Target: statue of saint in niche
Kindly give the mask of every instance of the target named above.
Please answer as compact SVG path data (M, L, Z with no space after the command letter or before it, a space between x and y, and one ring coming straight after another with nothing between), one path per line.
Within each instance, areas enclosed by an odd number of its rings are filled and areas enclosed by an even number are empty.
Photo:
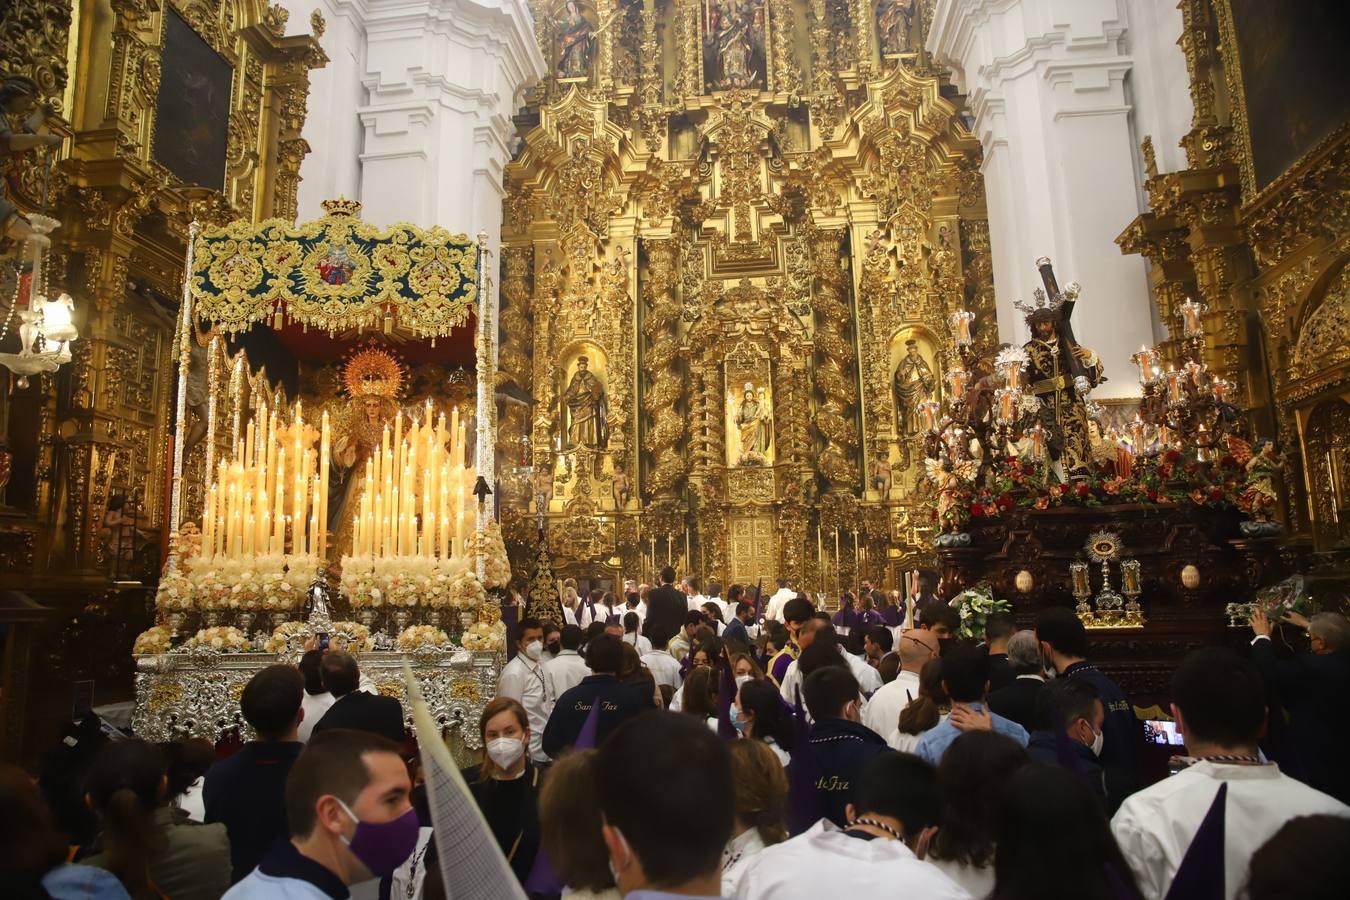
M901 437L911 436L919 431L918 405L932 398L936 380L930 367L921 354L916 340L910 339L905 342L907 351L896 369L893 382L894 398L898 431Z
M740 401L735 402L733 420L738 438L738 447L733 455L735 465L765 465L771 462L770 455L772 440L772 415L766 387L755 388L752 382L745 382Z
M762 0L712 0L704 6L704 72L707 89L711 91L744 88L763 88L765 84L765 12Z
M594 29L593 24L584 15L579 0L567 0L564 17L561 21L557 40L558 52L557 75L561 78L586 77L590 75Z
M876 11L880 49L883 54L896 54L910 52L915 19L918 13L916 0L877 0Z
M565 414L566 443L569 448L581 446L602 449L607 445L608 432L607 417L607 403L604 386L596 375L589 370L589 359L581 355L577 360L577 368L561 398Z

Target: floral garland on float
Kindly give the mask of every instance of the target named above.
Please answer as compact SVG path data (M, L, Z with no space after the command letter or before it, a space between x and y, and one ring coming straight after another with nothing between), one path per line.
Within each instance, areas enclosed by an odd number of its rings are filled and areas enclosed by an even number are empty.
M475 532L469 539L468 555L472 559L476 559L480 549L484 558L484 571L483 586L489 589L503 589L509 584L511 577L510 567L500 523L491 520L484 530Z
M166 625L158 625L150 628L138 635L133 644L133 655L156 655L169 652L172 648L173 633L172 628Z
M252 648L251 640L241 631L231 626L217 626L201 629L182 646L186 650L209 650L221 653L240 653L249 652Z
M400 650L407 652L432 649L448 649L451 645L450 638L444 630L431 625L414 625L404 629L397 637L397 645Z
M478 622L466 629L461 638L462 645L466 650L478 652L500 652L504 650L506 645L506 628L502 621L494 622Z

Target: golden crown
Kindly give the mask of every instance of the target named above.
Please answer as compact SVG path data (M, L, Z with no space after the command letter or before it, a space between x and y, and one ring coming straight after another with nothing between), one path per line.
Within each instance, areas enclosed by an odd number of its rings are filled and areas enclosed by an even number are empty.
M359 218L363 204L357 200L350 200L343 197L321 201L321 205L327 216L336 217Z

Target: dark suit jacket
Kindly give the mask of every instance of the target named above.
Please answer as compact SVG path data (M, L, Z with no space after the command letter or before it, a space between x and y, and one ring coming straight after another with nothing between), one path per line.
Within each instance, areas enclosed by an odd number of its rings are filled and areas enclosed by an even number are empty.
M284 799L284 789L288 774L304 745L298 742L272 742L252 741L243 745L239 752L215 764L205 775L203 790L206 823L220 822L224 824L229 836L232 873L231 882L238 882L256 868L273 843L289 835Z
M337 700L328 710L314 727L313 734L332 728L343 728L368 731L385 737L402 746L405 740L404 718L401 703L396 699L357 690Z
M1006 652L1002 653L992 653L988 655L989 692L993 692L1012 684L1016 676L1009 663Z
M663 585L649 591L647 601L647 610L643 629L645 634L650 635L657 626L664 630L667 637L673 637L678 634L684 623L684 619L689 609L687 595L672 586Z
M1323 655L1304 653L1289 659L1279 659L1270 640L1256 640L1251 653L1269 689L1275 693L1289 713L1289 725L1277 759L1282 771L1346 803L1350 803L1350 773L1344 764L1344 751L1350 736L1350 722L1347 717L1350 694L1350 654L1345 651Z
M1015 679L1010 685L990 692L986 698L989 709L993 712L1023 726L1030 733L1036 730L1039 724L1035 717L1035 706L1037 698L1044 687L1044 682L1034 679Z

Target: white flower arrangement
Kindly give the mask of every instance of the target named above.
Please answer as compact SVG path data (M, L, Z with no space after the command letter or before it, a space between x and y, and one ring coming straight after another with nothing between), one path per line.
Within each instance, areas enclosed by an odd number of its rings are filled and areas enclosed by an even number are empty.
M474 569L467 568L454 577L450 585L448 606L463 611L474 611L487 602L487 593L484 583L480 581Z
M438 648L447 646L450 642L447 633L443 630L433 626L421 625L407 627L398 635L397 644L400 650L411 651L427 648Z
M462 646L468 651L498 652L505 649L506 633L504 622L499 621L494 623L480 622L474 624L464 631L461 640Z
M350 653L356 653L373 651L375 647L369 628L359 623L348 621L333 622L332 642L338 647Z
M233 626L218 626L200 630L184 644L185 649L208 649L223 653L235 653L250 652L252 643L243 632Z
M400 608L427 607L437 609L452 608L473 609L474 605L464 606L460 603L477 603L478 592L458 582L467 565L463 559L446 560L419 556L407 556L376 559L344 557L342 586L354 609L391 607Z
M214 557L209 558L197 557L185 561L186 592L195 607L205 610L244 610L255 609L271 611L294 610L302 604L305 591L316 570L317 562L313 557L296 557L276 554L236 558Z
M490 521L483 532L476 532L470 537L468 553L470 561L476 561L478 546L482 544L485 560L485 569L483 583L486 588L504 587L510 582L511 572L500 525L495 521Z
M957 610L960 617L959 636L967 639L983 640L986 621L989 615L998 612L1012 612L1012 607L1008 600L994 598L991 587L985 583L957 594L948 604Z
M155 603L157 609L164 611L184 611L194 608L194 588L187 574L181 570L176 571L164 571L156 590Z
M307 622L284 622L276 627L264 647L265 652L275 654L286 652L292 639L304 633L307 629Z
M136 637L133 647L133 655L150 655L166 653L172 649L172 629L165 625L157 625L146 630Z

